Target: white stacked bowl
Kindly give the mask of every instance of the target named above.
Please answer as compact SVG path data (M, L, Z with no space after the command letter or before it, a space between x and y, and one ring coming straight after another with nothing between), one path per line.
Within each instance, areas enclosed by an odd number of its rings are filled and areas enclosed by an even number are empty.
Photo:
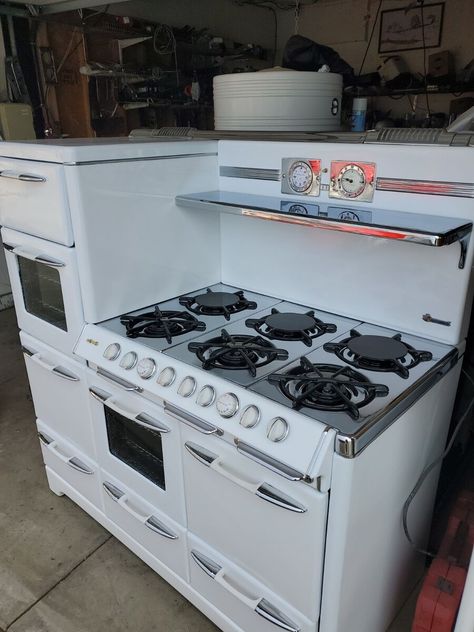
M302 72L282 69L278 70L222 75L214 77L214 109L216 130L279 131L336 131L340 129L340 115L342 91L342 76L332 73Z

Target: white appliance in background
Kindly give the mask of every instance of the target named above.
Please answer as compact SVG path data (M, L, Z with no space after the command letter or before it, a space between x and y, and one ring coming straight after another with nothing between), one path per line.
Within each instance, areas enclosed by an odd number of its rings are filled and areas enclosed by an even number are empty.
M212 141L167 140L97 139L93 141L65 140L24 143L2 143L0 163L0 223L20 328L69 356L85 322L95 322L167 297L169 292L185 291L196 283L207 283L210 275L215 274L218 254L213 247L218 230L218 219L210 213L204 221L187 222L187 214L175 206L174 197L178 192L195 190L203 181L213 186L216 181L216 143ZM158 266L149 265L155 258L157 238L160 234L162 257ZM187 265L187 252L193 253L196 262L190 274ZM202 239L208 246L201 252Z

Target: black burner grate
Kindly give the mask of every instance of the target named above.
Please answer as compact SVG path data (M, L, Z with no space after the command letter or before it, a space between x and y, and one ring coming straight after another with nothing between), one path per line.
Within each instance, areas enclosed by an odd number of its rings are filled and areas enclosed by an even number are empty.
M171 345L173 337L179 336L192 331L204 331L206 327L205 323L198 321L195 317L188 313L183 311L161 311L157 305L153 311L140 314L135 316L131 315L123 315L120 320L126 326L126 335L131 338L145 337L152 338L164 338Z
M312 340L326 333L333 333L337 331L337 327L331 323L326 323L316 318L313 311L309 311L305 313L281 312L273 308L271 314L259 319L246 319L246 326L254 329L260 334L270 339L286 341L301 341L306 345L312 347Z
M258 368L269 364L275 360L288 360L288 354L286 350L278 349L271 343L259 336L239 335L231 335L223 328L220 336L201 342L195 341L188 344L189 351L194 352L202 363L202 367L208 370L213 369L246 370L255 378Z
M392 372L407 380L409 376L409 370L416 366L423 361L428 361L432 359L431 351L419 351L401 340L401 334L397 334L392 337L373 335L364 335L355 330L351 330L349 337L337 342L326 343L323 347L325 351L333 353L341 360L357 368L374 371L385 372Z
M269 382L276 384L282 392L292 403L292 407L297 410L306 407L317 410L337 412L347 412L354 420L360 417L359 409L370 403L374 398L388 395L389 389L384 385L374 384L365 376L349 367L329 364L313 364L305 357L301 357L299 365L282 374L275 373L268 377Z
M222 315L229 321L231 315L245 310L252 310L257 308L257 303L246 299L243 291L231 292L212 291L211 289L207 289L205 293L195 296L182 297L178 300L181 304L192 312L201 315Z

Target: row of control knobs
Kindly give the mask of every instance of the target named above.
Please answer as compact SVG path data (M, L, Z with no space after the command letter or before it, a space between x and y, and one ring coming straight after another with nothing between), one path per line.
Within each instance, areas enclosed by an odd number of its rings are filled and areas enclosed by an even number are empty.
M229 419L235 416L240 408L240 403L236 394L228 392L216 397L216 390L210 385L204 385L196 396L196 403L205 409L215 403L217 411L222 418ZM138 375L145 380L151 379L156 373L157 369L155 361L151 358L144 358L139 360L137 354L132 350L123 355L120 361L120 367L126 370L130 370L136 367ZM281 442L288 436L289 426L286 420L281 417L276 417L269 422L267 429L267 438L273 442ZM260 422L261 413L258 407L252 404L247 406L242 410L239 422L244 428L254 428ZM177 391L180 396L188 398L194 395L197 389L197 381L191 376L186 376L179 385ZM159 374L156 381L160 386L167 387L173 384L176 378L176 371L171 367L166 367ZM103 357L110 361L114 361L118 359L121 353L121 346L117 343L112 343L104 350Z

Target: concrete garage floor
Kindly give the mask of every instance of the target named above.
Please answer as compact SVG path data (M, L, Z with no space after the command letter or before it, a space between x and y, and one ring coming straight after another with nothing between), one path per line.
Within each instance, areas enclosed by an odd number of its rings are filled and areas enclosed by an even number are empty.
M19 342L14 310L0 311L0 632L155 632L212 632L218 629L178 593L64 495L58 498L48 488L35 427L35 417ZM390 632L409 632L413 598Z

